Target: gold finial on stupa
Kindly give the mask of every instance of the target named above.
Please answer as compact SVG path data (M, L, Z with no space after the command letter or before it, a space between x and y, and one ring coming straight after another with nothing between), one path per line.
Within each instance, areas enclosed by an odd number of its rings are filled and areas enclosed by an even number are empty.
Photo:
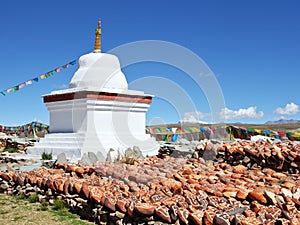
M96 29L96 36L94 48L94 53L98 53L101 52L101 29L100 27L101 23L99 19L98 21L98 27Z

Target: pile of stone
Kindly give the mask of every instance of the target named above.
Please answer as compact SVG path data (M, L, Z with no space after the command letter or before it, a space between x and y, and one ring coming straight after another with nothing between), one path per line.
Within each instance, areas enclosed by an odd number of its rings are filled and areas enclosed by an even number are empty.
M246 166L248 168L266 167L271 168L277 171L286 171L290 173L300 173L300 144L295 143L290 141L288 142L280 142L274 143L270 141L244 142L238 142L228 143L221 145L215 145L208 141L206 143L197 146L194 154L194 158L201 157L205 159L214 160L218 162L226 162L232 165L237 165L241 164Z
M111 162L97 163L93 166L83 166L63 164L58 164L56 169L41 168L37 170L28 172L0 172L2 191L12 194L25 194L38 192L40 201L63 198L73 211L78 213L85 218L100 224L202 224L207 225L240 224L244 225L267 224L285 224L296 225L300 224L300 174L290 174L286 172L279 172L269 168L250 169L241 164L234 166L226 162L218 163L201 159L165 156L161 158L155 156L135 161L134 165L123 163L115 163Z
M6 149L12 148L17 149L19 153L25 153L27 149L28 146L32 146L35 144L32 142L27 141L23 138L19 138L12 136L8 136L2 133L0 133L0 151L4 151Z
M180 150L176 149L176 147L172 145L165 145L161 146L158 152L158 155L156 155L160 158L164 158L170 156L176 158L182 157L187 159L192 157L193 151L189 150Z

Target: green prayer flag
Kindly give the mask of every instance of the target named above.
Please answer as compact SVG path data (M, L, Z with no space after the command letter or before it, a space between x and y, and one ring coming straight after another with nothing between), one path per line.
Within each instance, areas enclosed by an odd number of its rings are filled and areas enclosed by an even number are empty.
M47 72L46 75L48 77L53 75L54 73L54 71L49 71L51 72Z

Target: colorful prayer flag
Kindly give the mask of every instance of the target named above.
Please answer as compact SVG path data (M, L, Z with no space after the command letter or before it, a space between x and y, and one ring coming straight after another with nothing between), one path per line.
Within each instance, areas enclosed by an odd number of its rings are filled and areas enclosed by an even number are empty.
M20 89L24 87L25 85L25 83L20 83L22 84L19 84L18 88Z
M13 88L14 92L15 92L19 90L19 88L20 87L16 86L14 87Z
M32 80L28 80L27 82L26 80L26 85L28 85L32 84Z
M60 66L59 68L57 68L53 71L57 72L60 72L61 70Z
M41 77L39 78L43 79L47 78L47 75L45 74L43 74L39 76Z
M54 73L54 71L50 71L46 73L46 77L52 76Z
M10 93L13 89L14 88L10 88L5 91L8 93Z
M76 64L76 60L74 60L68 64L72 65L75 65Z
M2 91L0 91L0 93L4 96L6 96L6 93L9 93L13 91L15 92L21 89L26 85L30 85L34 82L32 81L38 82L40 77L40 79L44 79L48 77L53 75L55 71L56 72L60 72L62 69L67 68L68 68L69 65L74 65L76 64L76 60L74 60L62 66L58 67L55 69L46 73L27 81L15 86Z

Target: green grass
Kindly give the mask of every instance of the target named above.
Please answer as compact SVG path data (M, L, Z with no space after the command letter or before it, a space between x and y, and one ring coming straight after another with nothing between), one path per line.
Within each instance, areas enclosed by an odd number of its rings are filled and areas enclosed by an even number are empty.
M49 203L47 202L42 202L39 209L37 210L42 211L47 211L48 209Z
M10 212L7 210L0 210L0 214L6 214Z
M13 221L17 221L26 217L27 216L18 216L14 217Z
M14 153L18 151L18 149L16 148L8 148L3 151L5 151L10 153Z
M42 160L52 160L52 153L49 153L43 152L41 158L42 156Z
M26 198L27 197L23 194L19 194L21 195L13 195L13 199L14 198L17 200L25 200Z
M81 220L79 215L71 213L68 208L65 204L63 200L55 200L53 205L51 207L48 202L39 203L35 202L37 194L32 196L31 201L36 203L30 203L28 198L22 195L17 196L15 195L9 196L11 195L0 194L0 216L1 220L0 224L4 224L8 225L13 224L35 224L68 225L90 225L95 223L93 223L85 220ZM36 221L40 221L37 224Z
M54 203L52 207L53 210L62 210L66 208L66 206L63 200L59 199L55 200L54 199Z
M38 195L36 192L35 194L29 197L28 200L30 203L35 203L39 201Z

